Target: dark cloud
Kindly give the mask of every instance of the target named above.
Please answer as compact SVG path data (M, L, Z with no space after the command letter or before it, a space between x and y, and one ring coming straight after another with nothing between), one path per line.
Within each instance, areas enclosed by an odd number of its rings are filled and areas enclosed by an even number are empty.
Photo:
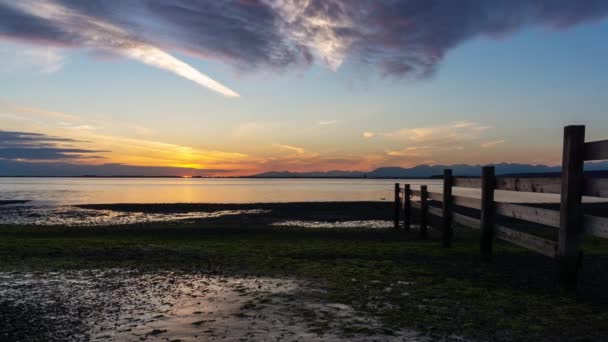
M71 144L83 143L83 141L35 133L8 131L0 131L0 176L81 176L86 175L109 176L176 176L191 175L208 176L238 172L238 170L184 168L157 166L140 166L114 163L98 164L74 163L74 161L79 161L102 158L98 154L106 151L77 148L72 147Z
M282 68L294 64L307 64L311 62L312 56L306 47L294 43L280 31L281 19L275 11L258 1L201 1L179 0L150 0L144 2L149 13L169 26L170 30L164 34L156 31L156 36L164 39L166 45L173 45L178 48L200 55L224 59L242 68L263 67L271 67Z
M59 142L83 142L77 140L66 138L57 137L49 136L44 134L24 132L4 131L0 131L0 147L5 147L8 145L12 146L19 145L23 145L34 144L38 145L43 144Z
M218 59L242 69L268 68L273 69L307 66L315 55L335 67L344 59L360 64L371 65L385 75L423 77L432 74L449 50L470 39L481 36L500 37L513 33L527 26L541 26L554 29L564 29L581 23L604 18L608 15L608 0L329 0L225 0L221 1L167 0L90 1L60 0L60 4L123 28L139 39L168 48L178 49L200 56ZM79 38L43 19L21 13L4 0L0 0L0 36L74 46L80 46Z
M38 162L7 160L0 159L0 176L34 176L38 177L49 176L65 176L63 177L92 175L99 176L144 176L148 177L159 176L208 176L229 174L232 172L240 172L236 170L210 169L201 169L170 167L154 166L139 166L111 163L107 164L95 165L80 164L61 162Z
M81 141L65 138L49 136L42 134L22 132L0 131L0 159L11 160L21 160L44 161L72 159L82 159L101 158L95 153L106 152L104 151L76 148L69 145L72 143L83 143Z
M63 148L37 147L14 147L10 148L4 147L0 147L0 159L40 160L54 160L67 159L100 158L99 156L91 155L93 153L103 152L83 149Z

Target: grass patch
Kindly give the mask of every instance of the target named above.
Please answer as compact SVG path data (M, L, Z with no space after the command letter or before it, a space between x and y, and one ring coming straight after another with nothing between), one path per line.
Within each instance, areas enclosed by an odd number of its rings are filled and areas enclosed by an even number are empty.
M26 270L76 268L135 267L143 269L183 269L219 273L292 276L318 281L327 287L327 293L322 295L326 301L346 304L380 318L388 331L409 327L440 339L453 335L480 340L548 341L563 340L601 340L608 336L608 302L601 298L603 283L595 277L583 285L584 291L577 296L563 295L554 288L553 260L505 243L496 243L494 262L482 263L478 256L478 237L475 232L457 231L453 249L442 249L437 234L433 232L428 240L420 240L416 234L388 230L276 228L263 225L246 226L216 223L185 225L156 225L110 228L24 227L0 227L0 261L2 270ZM606 240L591 239L586 242L587 259L594 263L584 268L600 274L607 269L603 257L608 250ZM364 324L345 328L345 333L370 333ZM327 327L313 326L314 331L322 331Z

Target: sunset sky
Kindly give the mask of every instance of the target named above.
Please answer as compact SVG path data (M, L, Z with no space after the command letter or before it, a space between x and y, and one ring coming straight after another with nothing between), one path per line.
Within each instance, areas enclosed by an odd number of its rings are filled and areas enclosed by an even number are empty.
M563 125L586 124L588 140L608 139L608 0L443 0L221 0L213 1L165 0L88 1L68 0L0 0L0 160L10 165L25 163L31 168L44 168L59 164L112 164L199 169L176 170L176 174L243 175L273 170L307 171L342 170L368 170L382 166L510 162L559 165Z

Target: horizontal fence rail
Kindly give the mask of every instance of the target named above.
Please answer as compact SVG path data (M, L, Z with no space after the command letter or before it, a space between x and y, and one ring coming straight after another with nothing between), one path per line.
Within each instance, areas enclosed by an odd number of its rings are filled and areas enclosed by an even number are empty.
M524 192L559 194L561 187L561 180L558 178L497 178L496 190L500 190Z
M443 217L442 209L441 208L429 206L428 209L428 213L429 213L438 217Z
M434 201L443 202L443 194L441 193L429 192L428 194L428 198Z
M494 166L484 167L481 178L465 177L452 177L452 170L445 170L443 177L443 192L429 192L426 185L421 186L421 190L411 189L411 185L407 184L402 192L396 184L396 191L403 196L396 196L396 205L400 205L403 197L403 211L408 220L405 226L409 229L410 208L415 208L419 210L421 235L426 236L427 223L431 223L430 227L440 230L444 247L450 247L452 238L452 223L481 231L480 249L484 260L491 260L493 240L497 238L557 260L559 284L566 290L576 289L578 272L581 257L580 246L583 234L608 239L608 218L584 214L582 196L608 198L608 178L586 178L583 171L584 161L608 159L608 140L584 143L585 126L566 126L564 130L562 170L560 177L494 177ZM549 209L538 206L498 202L493 199L495 190L547 194L559 194L561 201L559 210ZM496 216L539 225L557 229L559 237L557 241L538 236L516 229L496 224ZM452 187L481 189L481 198L452 195ZM464 215L472 209L480 213L480 219ZM454 211L454 207L461 208ZM429 214L433 219L429 220Z
M598 237L608 238L608 218L594 216L588 215L583 216L583 225L587 234Z
M454 180L453 184L455 187L474 188L481 188L481 180L478 178L455 177Z
M593 197L608 198L608 178L588 178L584 180L583 195L586 196Z
M453 201L454 204L458 206L466 207L480 210L481 208L481 203L480 199L477 199L468 197L458 196L454 196Z
M598 141L585 143L584 150L584 159L588 161L601 160L608 159L608 140L604 140L602 141Z
M539 253L552 258L555 257L557 244L556 242L526 233L502 226L496 226L497 237L501 239L522 247L533 250Z
M454 222L455 222L461 225L474 229L480 229L480 225L481 221L477 219L461 214L457 213L453 213Z
M496 190L540 193L555 194L560 194L561 190L561 178L509 178L497 177L497 183ZM583 196L593 197L608 198L608 179L604 178L586 178L584 181ZM472 178L462 178L458 177L454 179L454 186L465 188L481 188L481 180Z
M495 203L495 210L496 214L505 216L521 220L545 225L556 228L559 228L560 224L560 212L555 210L546 209L521 205L506 203Z

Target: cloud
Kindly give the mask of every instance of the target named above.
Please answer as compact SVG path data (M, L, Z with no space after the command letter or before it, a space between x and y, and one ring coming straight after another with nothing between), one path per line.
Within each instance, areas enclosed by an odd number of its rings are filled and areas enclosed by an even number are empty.
M383 136L391 139L410 142L415 144L434 145L453 145L458 143L474 141L480 138L483 133L492 127L472 122L456 122L452 124L411 128L405 128L392 132L384 133Z
M413 157L428 156L430 151L428 147L408 147L401 150L391 150L386 153L388 156L397 157Z
M505 140L492 140L494 141L490 141L482 143L480 146L485 149L486 148L491 148L495 146L500 144L505 143Z
M338 120L322 120L317 122L317 125L324 126L333 125L338 123Z
M24 132L4 131L0 131L0 147L15 146L24 146L56 143L59 142L80 142L73 139L49 136L44 134Z
M60 112L50 111L33 107L21 106L0 100L0 110L6 112L15 114L33 116L45 118L50 119L56 119L68 121L78 121L81 119L77 116L68 114Z
M237 93L198 71L186 63L178 59L154 45L146 42L132 33L104 19L83 14L78 10L64 6L60 3L49 0L22 0L17 2L4 0L0 2L0 10L4 15L0 14L0 18L6 17L7 9L9 13L18 12L11 18L10 14L4 29L18 36L28 39L39 39L64 44L109 51L173 73L228 97L239 97ZM18 19L26 20L28 24L16 22L15 15ZM17 31L23 26L30 31L23 32ZM46 32L39 31L46 28L50 30Z
M374 138L376 135L376 133L374 132L365 131L367 132L363 132L362 137L363 135L363 138L367 139Z
M305 149L304 148L288 145L281 144L277 144L276 146L282 149L283 149L295 152L296 154L300 155L305 153Z
M56 137L35 133L4 131L0 131L0 159L15 160L43 161L54 160L101 158L96 154L108 151L75 148L70 146L73 143L82 143L82 141L72 139Z
M404 128L389 132L368 134L368 137L375 137L390 146L379 157L378 163L384 165L400 165L404 163L411 165L418 163L435 163L435 160L450 160L472 156L480 157L480 147L487 148L503 142L505 140L487 140L488 131L493 127L471 121L458 121L451 124L421 127ZM464 150L477 152L475 153L463 154Z
M35 162L11 160L4 160L0 159L0 176L83 176L87 175L106 176L210 176L231 174L239 170L209 169L187 168L174 167L152 166L142 166L114 163L109 163L94 165L80 164L60 162Z
M54 73L62 69L66 62L67 58L63 51L57 48L50 46L37 46L4 42L0 42L0 58L3 62L0 66L0 71L11 72L25 70L32 70L39 73L48 74Z
M501 38L531 25L560 30L608 16L608 0L485 0L442 1L438 0L228 0L222 1L154 0L110 1L51 0L0 0L0 36L28 41L37 44L105 49L175 73L229 96L237 96L233 92L164 51L175 50L205 59L212 59L234 66L240 71L261 68L279 70L308 67L315 59L335 70L348 61L362 65L369 65L381 75L420 77L432 75L450 50L475 37Z

